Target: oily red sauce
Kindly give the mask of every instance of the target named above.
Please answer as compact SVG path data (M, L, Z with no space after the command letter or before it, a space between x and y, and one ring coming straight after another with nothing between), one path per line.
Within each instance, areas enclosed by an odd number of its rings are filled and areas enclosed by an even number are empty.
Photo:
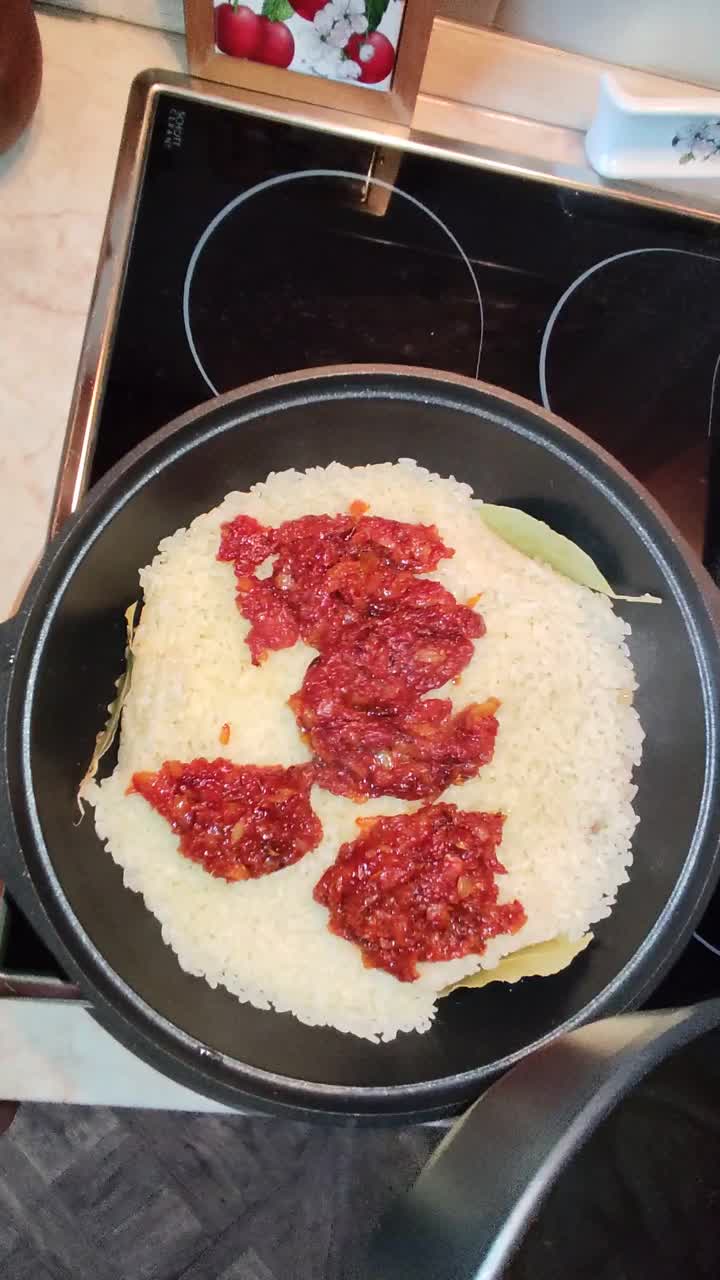
M443 544L434 526L411 525L386 518L346 515L309 515L270 529L244 514L223 525L218 560L233 562L237 581L237 606L252 625L247 639L254 663L259 664L271 650L292 646L300 638L322 651L335 642L344 627L367 617L375 606L392 597L416 572L428 572L453 551ZM258 578L254 572L271 555L276 556L270 577Z
M436 528L365 515L366 503L354 502L348 515L302 517L270 530L245 515L223 526L219 558L234 563L238 606L251 625L247 641L256 664L271 650L293 645L300 637L320 651L290 703L301 731L316 758L318 784L332 792L360 800L369 796L391 795L406 799L435 799L449 785L473 777L492 756L497 729L496 700L470 705L455 715L449 699L427 699L424 695L459 677L473 655L473 642L486 631L481 617L434 580L419 578L455 552L441 541ZM253 572L271 554L276 557L269 577L259 578Z
M516 932L527 920L519 901L499 905L496 877L505 871L496 854L502 838L503 815L461 811L452 804L427 805L414 813L359 821L362 833L353 841L343 845L334 864L323 874L314 891L315 900L328 908L330 930L360 947L365 965L384 969L403 982L418 978L417 964L483 954L487 941L497 935Z
M308 668L301 690L290 699L291 708L318 762L317 783L328 790L357 799L388 794L408 800L437 797L449 785L473 777L492 756L497 728L495 698L482 705L472 704L455 714L450 699L421 698L420 694L456 676L468 662L473 650L468 634L482 634L477 615L466 609L467 618L453 631L453 614L445 616L446 631L423 631L421 623L399 610L378 626L366 624L329 653L318 657Z
M129 791L139 793L163 816L179 836L180 851L187 857L201 864L211 875L234 881L260 877L292 864L318 845L322 837L322 827L310 804L310 789L313 779L313 766L239 766L222 757L211 761L199 758L187 763L168 761L156 772L135 772Z

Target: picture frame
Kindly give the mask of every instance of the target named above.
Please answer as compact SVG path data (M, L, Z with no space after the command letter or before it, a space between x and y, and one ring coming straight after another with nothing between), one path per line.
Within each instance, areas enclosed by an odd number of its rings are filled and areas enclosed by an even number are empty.
M281 26L295 29L298 44L304 39L305 22L323 30L324 19L317 20L318 13L326 8L328 21L343 4L343 0L209 0L184 0L189 71L200 78L400 125L411 123L438 0L344 0L348 21L356 22L353 32L365 22L366 35L353 35L340 53L343 74L353 74L356 80L324 78L323 74L307 74L291 65L274 65L252 59L257 53L231 55L221 51L215 40L224 33L217 23L228 22L229 15L216 16L219 10L243 11L232 41L225 42L239 50L254 45L256 26L253 15L262 20L264 33L270 39L269 56L283 63L287 57L288 38ZM371 62L377 51L385 56L392 43L377 28L378 12L383 22L388 11L398 25L394 6L402 6L392 71L383 84L363 83L368 76L362 65ZM281 19L291 9L289 24ZM346 65L351 58L357 67Z

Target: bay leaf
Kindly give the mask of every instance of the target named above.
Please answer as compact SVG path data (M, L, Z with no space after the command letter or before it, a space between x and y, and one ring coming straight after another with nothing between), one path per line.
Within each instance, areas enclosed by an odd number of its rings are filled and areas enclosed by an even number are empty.
M264 0L261 12L263 16L274 22L280 21L284 21L293 16L295 12L289 0Z
M577 940L571 941L565 934L542 943L532 945L517 951L506 957L493 969L482 969L451 985L442 992L443 997L460 988L481 988L493 982L515 983L524 977L551 976L566 968L591 942L593 935L589 932Z
M115 682L116 696L108 706L108 718L104 726L97 735L92 757L78 789L77 800L81 815L84 816L83 799L83 789L95 778L101 760L113 744L120 724L122 710L130 690L133 660L132 645L135 630L136 618L139 602L135 601L125 612L126 641L124 670Z
M640 596L622 596L617 594L589 555L570 539L554 530L544 522L517 508L477 501L476 509L486 525L504 541L529 557L547 564L557 572L580 585L615 599L636 603L662 603L658 597L647 594Z

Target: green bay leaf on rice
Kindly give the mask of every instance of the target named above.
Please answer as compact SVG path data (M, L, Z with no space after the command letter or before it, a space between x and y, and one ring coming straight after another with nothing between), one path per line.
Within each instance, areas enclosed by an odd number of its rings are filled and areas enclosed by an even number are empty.
M573 942L566 936L560 936L545 942L528 946L507 956L494 969L483 969L451 985L442 992L443 997L460 988L481 988L494 982L514 983L526 977L552 976L571 964L574 959L586 949L594 936L589 932Z
M116 696L108 706L108 717L104 726L97 735L92 757L78 789L77 800L81 815L84 815L83 802L83 791L95 778L101 760L113 744L119 728L122 710L130 690L133 660L132 646L139 602L135 600L125 612L126 641L124 670L115 682Z
M618 596L590 556L572 540L554 530L544 522L517 508L476 501L476 508L483 522L504 541L530 558L541 561L563 576L589 589L619 600L641 603L661 603L658 598L647 594L639 596Z

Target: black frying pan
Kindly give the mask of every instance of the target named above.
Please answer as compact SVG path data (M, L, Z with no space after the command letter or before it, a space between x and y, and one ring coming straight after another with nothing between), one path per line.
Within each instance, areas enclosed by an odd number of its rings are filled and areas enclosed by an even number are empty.
M0 771L1 877L68 973L84 986L98 1018L117 1038L172 1077L226 1103L325 1115L415 1119L450 1114L479 1093L482 1083L561 1031L640 1003L679 955L717 879L720 816L711 803L718 784L718 689L720 650L712 584L653 501L608 455L574 430L520 398L459 377L418 370L352 368L314 371L260 383L199 408L154 436L104 479L40 563L17 617L0 629ZM633 622L632 654L640 684L637 704L647 735L637 803L640 815L632 877L589 950L557 977L455 994L443 1001L431 1031L378 1045L253 1008L183 972L139 896L123 889L121 874L94 834L91 814L77 827L76 790L124 656L123 610L137 595L137 568L150 560L160 538L216 504L230 489L245 489L272 470L328 463L362 464L411 455L433 470L467 480L489 501L516 504L543 518L590 552L620 593L652 592L663 597L663 607L619 606Z

